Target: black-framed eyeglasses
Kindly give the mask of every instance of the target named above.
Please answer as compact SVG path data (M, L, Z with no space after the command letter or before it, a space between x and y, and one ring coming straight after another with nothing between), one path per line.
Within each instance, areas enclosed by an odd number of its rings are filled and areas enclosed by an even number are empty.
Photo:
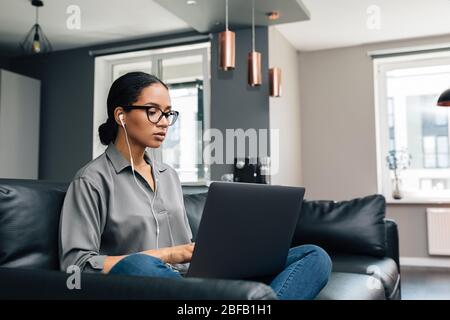
M179 115L178 111L171 110L167 112L163 112L159 107L155 106L145 106L132 105L128 106L122 106L122 107L125 111L129 111L135 109L141 109L146 110L147 116L148 119L151 123L156 124L161 120L163 116L166 117L169 126L173 125L176 121Z

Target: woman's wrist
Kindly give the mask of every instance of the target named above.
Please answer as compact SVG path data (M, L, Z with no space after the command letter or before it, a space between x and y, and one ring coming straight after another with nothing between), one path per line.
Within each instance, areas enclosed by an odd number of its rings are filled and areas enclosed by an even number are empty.
M109 273L109 272L114 266L116 264L122 259L127 256L107 256L104 261L104 266L102 272L105 273Z
M169 257L170 255L165 247L161 249L153 249L144 251L143 253L160 259L165 263L169 262Z

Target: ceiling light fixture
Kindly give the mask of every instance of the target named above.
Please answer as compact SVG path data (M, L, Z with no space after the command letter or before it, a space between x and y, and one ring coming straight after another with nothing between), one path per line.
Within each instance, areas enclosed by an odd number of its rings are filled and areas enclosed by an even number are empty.
M220 69L226 71L235 69L235 33L229 30L228 25L228 0L226 0L226 5L225 26L225 30L219 34L219 59Z
M279 19L280 17L280 12L278 11L274 11L267 13L268 19L274 21Z
M259 86L262 84L261 65L261 53L256 51L255 50L255 2L256 1L252 0L252 51L248 53L248 84L251 86Z
M271 97L281 97L282 90L281 83L282 73L281 68L277 67L274 67L269 69L269 92Z
M444 107L450 107L450 89L448 89L442 93L439 97L437 102L437 106Z
M28 54L34 54L50 52L52 51L52 47L50 42L45 35L41 27L38 22L39 17L38 12L39 7L43 7L43 2L39 0L34 0L30 2L36 9L36 14L35 23L27 34L25 38L20 45L23 53Z
M273 68L269 68L269 93L271 97L281 97L282 93L282 72L281 68L277 67L271 67ZM279 50L278 41L278 37L281 37L281 33L280 35L277 30L274 28L273 32L273 36L271 38L274 42L273 44L276 49L274 52L275 56L276 55L278 48ZM282 60L276 57L272 60L278 61Z

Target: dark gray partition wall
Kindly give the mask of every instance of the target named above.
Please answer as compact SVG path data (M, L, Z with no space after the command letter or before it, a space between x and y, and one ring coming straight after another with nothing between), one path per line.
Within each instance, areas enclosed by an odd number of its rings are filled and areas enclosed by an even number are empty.
M220 129L225 138L225 129L236 129L240 128L246 130L252 128L257 129L269 129L269 105L268 82L268 31L267 27L256 28L256 50L262 53L262 74L263 82L261 87L251 87L247 85L247 55L251 48L252 40L251 36L252 34L251 29L245 29L236 31L236 68L232 71L221 71L218 67L218 34L214 34L211 51L211 127ZM219 180L222 174L227 173L232 173L233 167L229 164L213 164L211 170L211 180ZM248 146L246 146L246 152L248 152Z

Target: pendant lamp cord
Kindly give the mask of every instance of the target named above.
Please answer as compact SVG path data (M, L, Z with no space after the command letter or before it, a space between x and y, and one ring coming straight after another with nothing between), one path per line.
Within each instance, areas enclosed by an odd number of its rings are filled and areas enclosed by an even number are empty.
M252 51L255 51L255 0L252 0Z
M226 29L228 32L228 0L226 0Z
M38 11L38 7L36 7L36 16L35 14L36 18L36 24L38 24L39 15Z

